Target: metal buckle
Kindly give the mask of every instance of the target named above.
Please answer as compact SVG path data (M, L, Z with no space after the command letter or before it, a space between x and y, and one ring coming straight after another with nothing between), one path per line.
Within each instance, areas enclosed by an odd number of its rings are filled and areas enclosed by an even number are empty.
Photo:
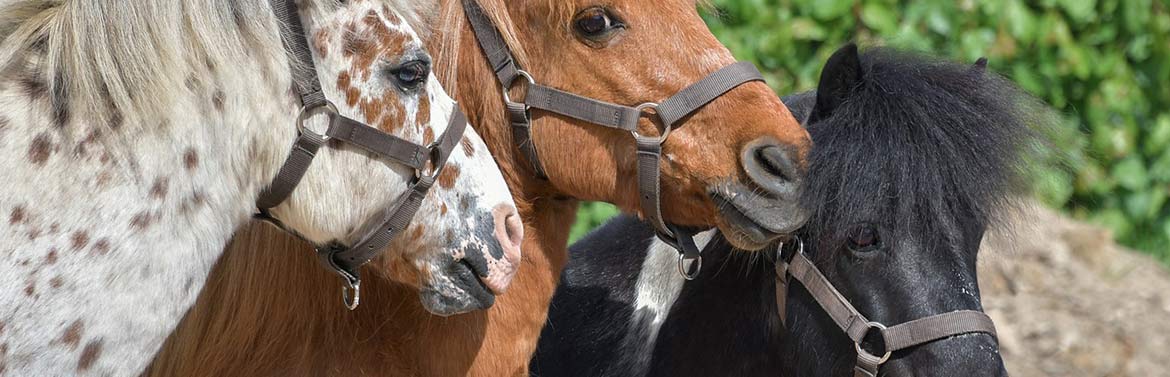
M425 176L436 179L442 172L445 164L439 165L440 150L439 152L440 145L438 139L426 147L428 158L427 164L424 164L424 168L420 169L415 169L414 175L414 179L411 183L412 185L420 180Z
M351 282L347 279L342 279L346 281L346 286L341 287L344 304L348 310L353 311L360 305L360 280L355 282ZM352 289L352 302L349 293Z
M303 133L309 133L319 136L323 141L327 141L331 138L326 133L318 133L305 126L305 121L315 114L322 113L328 116L328 124L332 125L333 121L338 117L338 111L335 105L330 100L325 100L324 103L310 107L306 106L301 109L296 122L298 132Z
M510 98L508 92L515 82L515 78L513 78L512 82L502 86L502 92L504 100L508 104L516 104ZM530 86L532 85L536 85L534 78L527 72L523 70L517 70L517 77L522 77L526 79ZM527 111L529 107L526 104L525 109Z
M690 281L694 280L700 275L702 268L702 257L701 255L695 258L688 258L683 254L679 254L678 265L679 272L683 276L685 280ZM693 270L693 274L689 272L689 266L697 262L697 266Z
M630 131L635 138L653 140L661 145L667 140L672 130L673 126L669 124L665 124L664 129L661 135L655 138L653 137L645 137L639 133L636 129ZM657 115L658 103L648 102L639 105L634 108L639 112L639 115L643 113ZM648 109L655 110L651 113L645 111Z
M881 331L886 329L886 326L877 322L871 321L866 324L870 330L877 329L879 334L881 334ZM855 342L855 350L859 355L863 354L877 359L877 355L873 355L866 351L862 348L860 342ZM879 358L877 365L884 364L891 357L892 353L888 348L888 346L885 346L886 350L885 354ZM864 339L864 336L861 338ZM884 336L883 339L884 342Z

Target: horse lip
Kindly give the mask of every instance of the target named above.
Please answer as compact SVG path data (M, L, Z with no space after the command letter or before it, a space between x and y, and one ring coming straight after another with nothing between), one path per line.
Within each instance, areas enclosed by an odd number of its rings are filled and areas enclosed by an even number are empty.
M449 292L444 293L437 289L424 286L420 293L420 298L428 312L441 316L450 316L489 308L494 305L496 296L477 275L471 265L465 261L458 261L452 266L455 271L452 278L457 294L453 295Z
M720 214L728 225L735 229L740 238L746 237L750 244L759 248L766 246L769 242L781 236L779 233L773 232L765 227L749 216L730 201L717 195L713 197L717 205Z
M727 224L737 230L756 246L762 247L775 240L792 234L808 220L808 212L798 206L795 202L781 200L770 196L757 194L743 185L730 182L714 186L709 193L720 214Z

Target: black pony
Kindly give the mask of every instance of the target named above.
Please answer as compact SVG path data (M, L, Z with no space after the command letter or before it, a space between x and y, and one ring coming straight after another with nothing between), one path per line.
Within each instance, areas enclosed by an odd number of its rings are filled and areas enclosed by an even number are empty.
M852 44L836 52L827 63L817 91L784 98L784 102L806 123L815 144L803 199L814 215L800 233L807 255L842 295L870 320L892 325L951 311L982 310L976 276L977 252L986 229L1001 222L1020 187L1026 152L1039 145L1035 126L1047 125L1042 106L987 69L984 59L972 66L954 64L884 48L872 49L861 55ZM674 251L654 240L653 230L627 215L611 221L571 247L571 257L555 297L531 367L533 376L800 376L851 375L855 361L854 345L797 281L788 290L785 322L778 317L775 252L739 253L711 231L703 234L710 242L703 254L705 266L699 279L687 283L676 271ZM881 375L1006 376L995 338L986 334L965 334L898 351L880 368Z

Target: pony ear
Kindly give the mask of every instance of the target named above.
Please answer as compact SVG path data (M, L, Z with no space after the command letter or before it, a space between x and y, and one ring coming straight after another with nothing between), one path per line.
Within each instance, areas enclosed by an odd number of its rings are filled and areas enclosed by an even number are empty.
M829 58L822 73L817 91L816 103L806 123L811 123L829 117L849 96L851 91L861 83L863 75L858 49L855 44L850 43L837 51Z
M980 57L975 63L972 71L979 73L983 73L986 72L988 61L987 57Z

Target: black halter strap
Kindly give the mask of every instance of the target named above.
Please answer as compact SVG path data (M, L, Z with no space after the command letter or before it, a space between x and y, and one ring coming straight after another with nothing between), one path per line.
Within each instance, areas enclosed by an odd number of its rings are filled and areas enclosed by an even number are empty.
M694 233L668 223L663 219L661 207L660 164L663 144L681 120L727 92L747 82L763 81L762 75L752 63L740 62L723 68L660 103L646 103L632 107L600 101L539 84L525 71L520 68L503 37L476 0L462 0L463 8L478 42L504 91L505 103L518 149L532 165L533 172L542 179L547 179L546 171L541 164L538 151L532 140L530 109L534 108L602 126L629 132L633 135L637 149L638 183L642 213L654 228L657 236L680 252L679 266L684 276L689 280L697 276L701 265L701 255L693 240ZM660 136L649 136L638 133L638 123L643 115L657 115L665 128ZM520 77L528 83L527 95L522 102L512 102L507 93ZM689 268L685 265L693 261L698 262L698 268Z
M335 245L317 248L317 253L322 263L343 277L349 289L353 291L352 300L346 290L345 305L352 310L360 303L360 267L381 253L392 240L407 227L456 146L462 138L467 124L465 116L456 107L445 132L433 143L425 146L382 132L359 121L340 115L334 105L326 99L322 91L304 29L292 0L271 0L271 6L281 26L281 37L289 51L290 67L303 107L297 121L298 136L288 157L270 186L262 192L257 203L260 213L257 217L271 222L295 235L269 214L269 210L283 203L295 189L311 164L318 150L329 140L336 140L360 148L377 156L409 167L415 171L414 179L397 199L353 233L356 242L350 247ZM307 119L318 114L329 116L329 125L325 134L318 134L303 125Z
M813 298L855 345L857 356L853 377L877 377L880 366L896 351L958 335L973 333L983 333L996 337L994 322L983 312L968 310L950 312L926 317L889 327L866 318L843 296L808 258L803 250L803 244L798 238L799 248L786 256L782 244L777 248L775 264L777 309L782 322L786 322L786 301L790 277L800 282ZM870 332L878 334L883 341L885 350L882 355L873 355L860 345Z

